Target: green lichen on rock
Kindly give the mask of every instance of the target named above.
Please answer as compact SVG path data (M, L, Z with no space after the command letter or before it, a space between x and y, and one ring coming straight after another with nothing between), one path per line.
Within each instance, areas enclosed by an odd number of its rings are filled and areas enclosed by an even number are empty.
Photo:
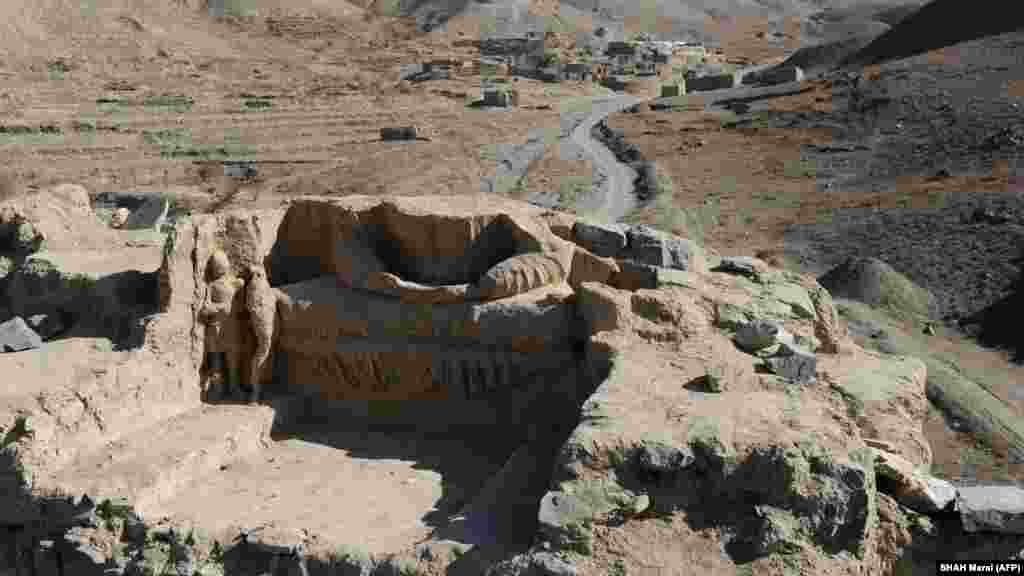
M329 554L329 559L333 568L341 574L351 574L354 576L366 576L374 569L374 561L370 553L359 547L351 545L344 544L339 546Z
M29 426L28 417L24 415L20 415L15 417L13 425L6 429L0 427L0 432L3 432L3 436L0 440L0 450L17 443L24 438L30 438L34 436L34 432Z
M743 307L728 303L718 301L715 305L715 325L719 328L726 330L734 330L741 324L750 322L754 317Z
M720 393L724 390L726 370L724 365L716 364L707 367L703 380L704 387L709 392L716 393Z

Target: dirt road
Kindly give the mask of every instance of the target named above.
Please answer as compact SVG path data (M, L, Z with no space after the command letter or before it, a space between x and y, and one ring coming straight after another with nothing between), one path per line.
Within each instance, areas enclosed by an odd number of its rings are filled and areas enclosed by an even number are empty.
M596 172L604 177L594 179L600 182L598 193L582 197L576 209L582 212L589 213L607 221L618 221L629 212L635 203L632 193L634 173L632 169L618 161L609 149L591 137L592 128L613 112L617 112L639 103L642 99L632 95L592 99L590 111L573 130L570 137L572 142L583 150L590 158Z

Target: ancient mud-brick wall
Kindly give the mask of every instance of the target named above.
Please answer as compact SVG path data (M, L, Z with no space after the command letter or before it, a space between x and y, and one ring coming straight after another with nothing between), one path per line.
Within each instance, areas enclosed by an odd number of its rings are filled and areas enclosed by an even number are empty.
M532 375L571 361L572 291L566 283L572 250L544 226L525 217L507 215L493 204L482 206L445 205L441 199L428 206L410 201L374 204L348 198L344 201L304 200L293 205L283 220L272 257L277 278L290 282L281 286L280 372L290 387L330 399L475 399L528 382ZM416 300L399 293L384 293L367 278L387 276L420 289L445 291L445 302ZM500 270L483 292L476 285L491 269ZM511 282L510 292L493 283ZM534 262L551 264L533 270Z

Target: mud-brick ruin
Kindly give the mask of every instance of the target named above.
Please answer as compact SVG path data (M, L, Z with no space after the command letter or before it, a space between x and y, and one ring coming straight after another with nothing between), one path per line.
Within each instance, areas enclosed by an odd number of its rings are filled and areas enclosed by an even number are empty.
M569 246L535 221L498 212L467 214L463 205L440 200L430 213L412 202L348 206L322 201L297 204L285 215L270 255L273 283L280 292L278 350L281 357L281 380L329 399L413 399L470 400L521 388L536 374L572 363L574 338L571 290L566 283L572 253Z
M691 241L646 228L596 223L493 196L296 198L281 208L176 217L165 236L103 229L82 196L61 188L10 201L0 210L0 238L9 252L3 302L14 314L58 314L68 325L38 348L0 355L0 574L448 574L608 574L613 539L638 533L628 558L696 558L708 573L789 574L795 565L830 574L888 574L911 562L932 566L927 550L941 552L934 521L956 500L965 531L991 530L981 501L925 473L932 454L921 428L926 409L924 364L917 359L865 351L850 340L828 294L813 278L772 268L756 258L720 258ZM111 327L136 323L142 336L134 339Z

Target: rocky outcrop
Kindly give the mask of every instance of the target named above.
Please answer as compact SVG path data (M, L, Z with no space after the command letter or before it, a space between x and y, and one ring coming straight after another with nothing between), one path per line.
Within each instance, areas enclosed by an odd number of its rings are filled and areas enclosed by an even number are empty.
M450 199L428 208L422 200L405 198L373 203L358 197L341 200L305 200L294 203L285 214L271 258L282 293L280 344L291 381L321 382L328 398L413 397L472 398L518 383L570 354L572 340L569 277L574 249L536 218L536 212L509 209L509 203ZM324 244L334 247L328 255L306 239L309 218Z
M898 315L910 314L917 317L926 318L934 316L936 312L936 305L934 296L918 286L883 261L873 258L852 258L845 261L822 276L818 282L834 296L861 301L874 307L882 308Z
M306 507L280 526L234 533L220 525L221 563L243 572L403 573L428 565L435 573L455 564L473 574L606 574L611 543L659 515L669 529L685 520L703 527L724 562L778 575L795 561L812 573L877 574L894 566L898 515L949 513L950 486L918 472L932 460L921 426L926 410L924 364L912 358L877 354L855 346L841 328L830 295L813 278L777 270L754 258L710 259L696 243L649 229L581 223L502 198L302 198L283 208L182 218L157 254L157 313L146 322L141 345L131 350L97 349L97 339L48 341L43 348L4 355L0 383L0 492L6 521L20 527L18 549L37 551L37 567L115 574L164 569L195 571L214 556L208 538L161 526L154 518L223 475L238 480L321 473L323 451L309 463L265 454L293 441L288 425L325 428L297 439L352 453L360 468L372 458L416 459L425 468L434 461L395 445L387 455L360 446L381 429L430 419L444 433L452 421L523 428L524 445L494 464L499 474L466 490L449 478L421 494L439 510L461 491L460 503L439 516L464 508L463 536L477 538L474 550L444 545L442 526L427 542L384 556L337 552L338 542L299 530L317 510ZM242 385L265 384L267 406L211 406L200 403L201 376L212 352L235 350ZM1016 531L1017 493L979 493L955 486L957 512L972 529ZM14 268L41 267L34 222L11 217L14 242L30 251ZM275 493L245 517L258 519L266 508L285 518L297 494ZM216 332L232 343L211 348L208 319L213 314L238 329ZM45 292L47 274L21 272L20 286L39 279L37 293L62 303L61 290ZM498 529L510 531L521 555L491 550ZM659 542L683 555L693 543L681 532ZM360 428L359 409L376 432L334 435L334 427ZM53 274L76 270L58 251ZM413 398L444 402L407 402L402 415L378 414ZM491 505L520 511L501 524ZM677 570L647 557L650 569ZM130 507L116 505L116 494L128 495Z
M891 495L898 502L909 509L923 513L933 513L947 510L952 507L957 497L957 491L951 483L918 472L909 461L895 454L882 450L874 449L875 468L879 478L879 490Z
M42 339L20 316L13 319L0 323L0 352L17 352L42 347Z
M1017 485L994 486L978 485L980 486L961 486L957 488L956 507L962 519L965 532L996 532L1012 534L1024 534L1024 490Z

